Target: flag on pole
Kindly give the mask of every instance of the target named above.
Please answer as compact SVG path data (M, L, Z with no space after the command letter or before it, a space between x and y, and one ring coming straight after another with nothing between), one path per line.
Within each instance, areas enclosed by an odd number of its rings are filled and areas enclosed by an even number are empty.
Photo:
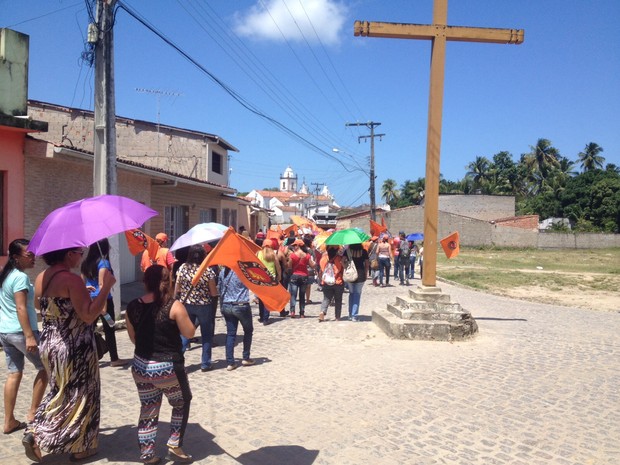
M266 307L272 309L284 309L290 299L290 295L269 272L256 255L257 246L242 236L236 233L233 228L229 228L216 246L207 256L198 269L192 281L192 285L196 285L202 275L208 267L215 265L223 265L233 270L246 287L262 300Z
M458 231L457 231L442 239L441 239L440 243L443 249L445 254L448 259L454 258L458 255L460 251L459 244L459 235Z
M131 229L124 232L127 240L128 248L132 255L137 255L147 250L150 259L154 262L157 257L157 253L160 247L159 243L156 240L149 236L139 229Z
M387 232L387 228L384 224L380 224L372 220L370 220L370 228L371 236L380 236L382 232Z

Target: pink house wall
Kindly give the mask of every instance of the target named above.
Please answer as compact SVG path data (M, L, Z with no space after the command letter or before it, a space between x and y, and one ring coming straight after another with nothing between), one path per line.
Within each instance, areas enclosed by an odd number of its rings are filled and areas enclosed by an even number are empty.
M4 191L2 196L3 202L2 208L4 217L3 221L5 225L0 254L0 267L7 262L7 251L8 245L12 240L23 237L24 231L24 192L25 188L24 171L24 158L23 153L25 132L0 126L0 170L4 176Z

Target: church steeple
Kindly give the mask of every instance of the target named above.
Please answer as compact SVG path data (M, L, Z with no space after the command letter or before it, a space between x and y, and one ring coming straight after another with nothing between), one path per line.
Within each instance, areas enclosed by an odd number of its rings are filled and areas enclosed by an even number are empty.
M289 165L284 172L280 177L280 192L297 192L297 181L298 179L296 174L295 174Z

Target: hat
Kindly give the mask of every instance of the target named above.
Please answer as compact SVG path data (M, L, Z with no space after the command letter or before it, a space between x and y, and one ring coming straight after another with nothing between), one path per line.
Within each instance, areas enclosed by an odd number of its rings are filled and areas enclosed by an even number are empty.
M304 241L300 239L296 239L292 244L293 245L303 246L305 245Z
M166 242L168 239L168 235L162 232L160 233L158 233L155 238L156 238L157 242L158 241Z
M263 242L263 247L266 246L268 246L274 250L278 248L278 243L277 239L273 238L266 238Z
M401 230L400 232L399 230L399 235L405 235L405 232Z

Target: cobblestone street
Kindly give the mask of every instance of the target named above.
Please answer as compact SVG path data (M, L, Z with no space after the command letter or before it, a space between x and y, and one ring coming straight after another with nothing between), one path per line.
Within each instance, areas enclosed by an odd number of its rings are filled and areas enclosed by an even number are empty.
M286 465L397 465L401 464L500 465L618 465L620 458L620 312L598 312L506 299L439 283L440 288L475 316L481 332L471 341L454 343L389 340L369 319L372 310L405 293L406 287L373 288L368 282L362 293L361 322L333 321L333 306L326 322L318 324L319 303L308 305L305 319L275 319L268 327L256 323L252 351L256 365L227 372L224 354L224 322L218 315L214 351L215 369L204 374L199 370L200 349L196 344L187 355L187 367L194 398L184 448L201 464ZM102 416L99 454L84 463L139 463L136 425L140 405L129 368L113 368L102 362ZM23 453L20 433L0 438L2 464L29 464ZM27 365L15 415L24 419L33 377L32 368ZM170 410L166 403L162 409L158 441L158 454L164 456ZM118 332L120 357L130 358L133 349L125 331ZM68 455L44 457L44 464L68 463ZM322 294L313 289L312 300L319 301ZM0 382L6 379L6 368L1 370ZM239 344L234 354L242 356Z

